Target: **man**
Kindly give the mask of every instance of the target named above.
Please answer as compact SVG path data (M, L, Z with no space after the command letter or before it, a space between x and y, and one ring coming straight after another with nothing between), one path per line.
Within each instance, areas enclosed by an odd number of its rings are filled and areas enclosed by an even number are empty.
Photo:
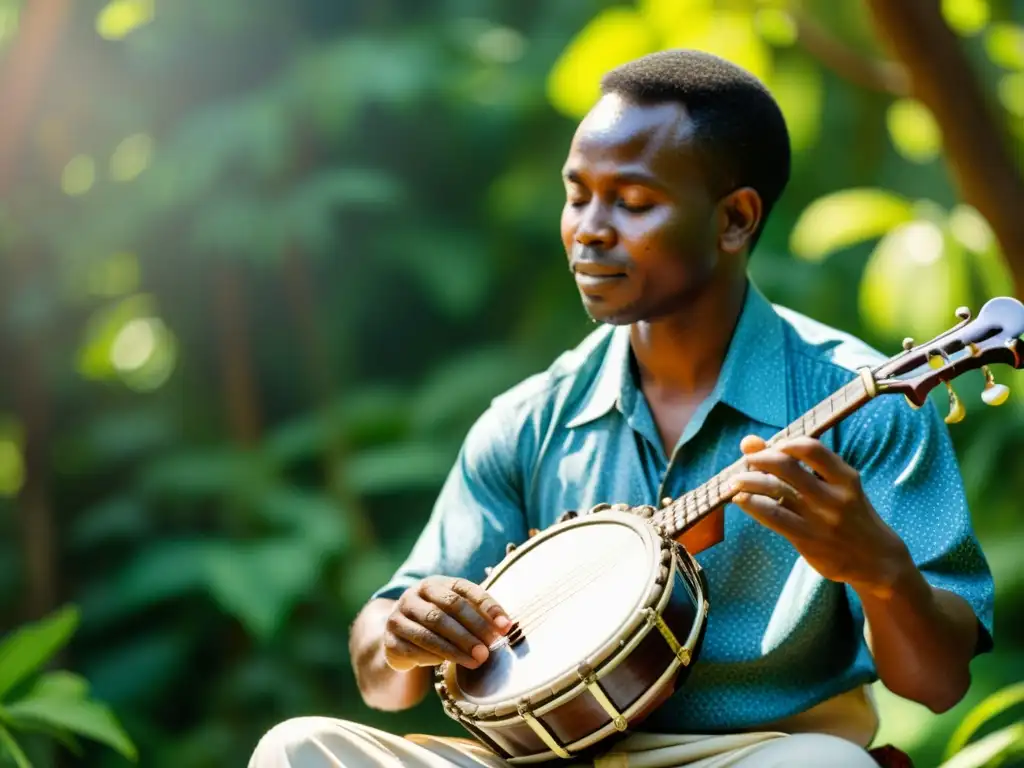
M703 652L687 684L598 764L661 766L868 766L877 717L865 686L878 677L894 692L941 712L958 702L969 686L969 660L991 646L992 582L972 528L949 435L931 406L915 412L896 396L873 401L818 441L802 437L768 450L764 441L881 357L855 339L769 303L747 279L746 261L789 177L789 141L783 117L768 91L750 74L718 58L692 51L667 51L635 60L605 75L601 100L580 124L564 167L563 243L585 310L603 326L541 373L494 400L471 430L429 522L406 564L367 604L352 628L351 647L359 687L368 705L388 711L413 707L429 692L432 667L445 658L474 668L487 658L487 646L509 626L502 609L477 585L507 546L552 524L565 509L585 510L601 501L652 505L698 485L745 453L752 470L736 479L736 502L695 530L689 542L709 580L711 609ZM279 725L263 737L251 767L502 765L474 742L393 735L327 718L302 718Z

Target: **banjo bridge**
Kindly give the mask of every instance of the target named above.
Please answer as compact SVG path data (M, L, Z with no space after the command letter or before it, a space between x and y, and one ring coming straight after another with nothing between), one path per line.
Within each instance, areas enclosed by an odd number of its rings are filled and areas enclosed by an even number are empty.
M506 635L508 646L512 648L516 647L524 638L524 633L521 625L518 621L513 623L507 635Z

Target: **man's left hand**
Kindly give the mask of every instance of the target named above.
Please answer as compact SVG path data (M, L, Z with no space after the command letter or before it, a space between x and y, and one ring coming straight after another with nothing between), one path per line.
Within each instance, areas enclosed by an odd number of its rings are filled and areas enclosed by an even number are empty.
M858 472L818 440L807 437L787 439L769 448L761 437L747 436L740 445L750 469L733 477L731 484L736 493L732 501L757 521L786 538L815 570L827 579L849 584L857 591L867 590L873 596L886 597L912 562L904 542L881 518L865 495Z

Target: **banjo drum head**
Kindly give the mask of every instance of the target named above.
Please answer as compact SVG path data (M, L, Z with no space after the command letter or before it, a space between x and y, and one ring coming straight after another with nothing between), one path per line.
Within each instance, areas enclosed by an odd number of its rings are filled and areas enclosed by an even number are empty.
M510 645L505 638L495 644L487 661L475 670L448 664L449 689L453 669L458 689L467 702L480 706L495 706L550 688L552 694L560 693L559 679L574 674L578 664L585 661L596 667L642 619L639 611L648 603L658 570L660 541L649 525L636 516L617 512L604 512L555 526L531 539L498 566L483 586L521 628L523 639Z

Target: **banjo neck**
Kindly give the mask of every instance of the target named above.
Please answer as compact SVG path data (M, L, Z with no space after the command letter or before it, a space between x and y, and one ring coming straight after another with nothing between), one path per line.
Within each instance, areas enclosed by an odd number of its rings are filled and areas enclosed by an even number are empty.
M745 459L741 458L706 482L660 508L652 516L652 522L660 526L668 538L674 539L732 498L734 494L730 489L730 478L748 469ZM787 438L803 436L818 437L860 408L876 396L877 392L875 381L870 371L864 368L859 376L838 390L767 441L768 446L774 445Z

